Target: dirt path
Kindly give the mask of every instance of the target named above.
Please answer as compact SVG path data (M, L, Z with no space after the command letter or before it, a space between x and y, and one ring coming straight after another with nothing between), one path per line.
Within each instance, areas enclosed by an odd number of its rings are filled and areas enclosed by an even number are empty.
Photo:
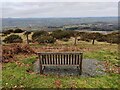
M97 60L91 59L84 59L83 62L83 71L82 76L88 77L86 76L88 76L92 77L98 75L104 75L105 74L104 70L104 66L101 64L103 63ZM66 75L79 75L79 73L77 67L76 67L68 66L70 67L66 66L68 67L64 66L65 67L61 66L63 67L59 66L47 66L44 71L44 74L51 74ZM38 60L35 64L34 68L35 72L39 72L39 65Z

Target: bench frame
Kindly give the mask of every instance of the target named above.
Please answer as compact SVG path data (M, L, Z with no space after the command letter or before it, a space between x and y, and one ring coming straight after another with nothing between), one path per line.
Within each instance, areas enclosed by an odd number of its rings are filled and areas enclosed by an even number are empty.
M45 66L77 66L77 68L79 68L79 73L81 75L82 74L82 59L83 59L83 53L80 52L42 52L42 53L41 52L36 53L38 54L38 57L39 57L39 67L40 67L40 74L43 74L43 72L45 68ZM78 57L80 58L77 59L76 58L74 58L75 60L79 61L79 64L73 64L73 61L72 61L72 64L65 64L66 61L64 62L64 64L57 64L58 63L57 60L55 59L56 64L44 64L41 62L43 60L43 55L79 55ZM72 57L72 60L73 60L73 57ZM55 58L54 56L53 57ZM64 60L65 58L63 59ZM80 59L78 60L78 59ZM58 58L58 57L57 57ZM63 62L63 61L62 61ZM52 62L53 63L53 62ZM68 63L68 62L67 63ZM44 68L43 68L44 67Z

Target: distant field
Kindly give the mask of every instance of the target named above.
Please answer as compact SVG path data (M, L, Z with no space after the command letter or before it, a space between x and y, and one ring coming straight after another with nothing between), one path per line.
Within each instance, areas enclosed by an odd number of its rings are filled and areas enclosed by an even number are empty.
M2 21L3 19L2 26L5 27L17 27L15 26L20 27L26 27L26 26L28 27L29 25L36 26L58 26L69 25L73 24L76 25L74 24L89 23L104 22L117 24L118 22L117 23L118 18L116 17L89 17L83 18L79 17L77 18L25 18L27 19L23 18L3 18Z

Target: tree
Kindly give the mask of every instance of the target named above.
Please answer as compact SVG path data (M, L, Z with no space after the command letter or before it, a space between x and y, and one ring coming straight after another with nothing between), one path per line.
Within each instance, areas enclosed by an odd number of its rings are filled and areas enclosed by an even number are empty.
M79 32L79 35L82 41L86 41L89 42L90 40L88 36L90 34L87 32Z
M100 42L106 42L107 40L107 35L101 34L99 35L102 35L98 38L96 40Z
M20 33L25 32L21 29L18 28L14 30L14 33Z
M95 33L89 33L87 37L92 40L92 44L94 45L96 39L101 37L101 34L99 33L93 32Z
M27 31L23 34L25 35L27 40L27 44L29 44L29 34L31 34L31 31Z
M69 32L66 30L55 30L57 31L53 31L51 35L52 36L56 39L57 39L61 40L65 38L69 39L71 36L70 32Z
M120 42L119 37L120 39L120 32L115 32L107 34L107 42L112 44L113 43L119 44Z
M39 37L44 36L48 36L50 34L46 31L35 31L32 36L32 39L35 41L37 41Z
M70 30L68 31L70 34L70 36L74 37L74 45L78 44L77 43L77 37L79 36L79 32L77 31Z
M49 43L53 43L57 40L55 39L51 36L42 36L40 37L39 37L37 41L39 42L37 43L44 43L42 44Z

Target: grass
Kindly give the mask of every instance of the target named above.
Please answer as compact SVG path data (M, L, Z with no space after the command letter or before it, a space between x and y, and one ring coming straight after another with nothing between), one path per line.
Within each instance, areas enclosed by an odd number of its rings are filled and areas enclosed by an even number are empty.
M3 66L2 75L2 87L5 88L45 88L85 88L115 88L120 89L120 86L119 81L120 75L115 73L109 72L106 75L102 76L90 77L72 76L67 76L49 75L43 75L37 74L33 72L33 64L36 60L36 56L34 55L30 55L27 57L23 56L25 55L16 55L17 62L8 63L4 63ZM119 58L118 57L118 47L115 43L111 45L107 43L95 42L95 45L92 45L91 42L89 42L79 41L76 46L73 46L73 39L71 39L71 40L67 42L59 41L54 44L48 45L31 44L29 45L33 48L35 48L41 52L43 52L46 50L41 50L42 47L46 47L63 48L63 51L69 50L67 51L72 51L71 48L76 50L77 51L82 51L84 55L84 58L89 59L96 59L102 61L106 61L110 63L110 65L114 66L118 65ZM25 36L22 37L25 38ZM77 47L79 49L76 49ZM68 47L70 47L70 50L69 48ZM65 49L67 48L69 49Z
M88 77L72 76L66 76L62 77L64 76L51 75L47 75L31 74L26 72L27 69L29 69L25 67L27 66L22 66L20 67L14 63L9 63L2 65L4 66L3 73L3 87L6 88L24 88L22 87L30 88L28 87L33 88L56 88L57 86L55 82L58 81L59 81L60 85L58 86L61 88L69 88L71 87L76 88L74 87L79 88L120 88L119 79L120 76L117 74L108 74L104 76L99 76L92 78L93 77ZM30 64L33 65L32 64L35 59L36 58L32 57L30 58L25 59L22 61L26 64ZM29 67L30 69L31 67L31 66Z
M2 76L3 74L2 80L3 78L2 86L5 88L41 88L77 88L115 88L120 89L120 87L119 80L120 76L119 74L111 73L106 73L108 74L103 76L89 77L71 76L67 76L49 75L43 75L37 74L33 72L33 64L36 60L36 56L34 55L28 56L27 58L22 55L17 55L16 57L18 58L17 63L15 62L3 64L3 69ZM113 65L114 65L118 63L118 57L117 59L118 54L116 49L114 49L115 47L118 48L114 45L110 46L109 47L105 45L101 45L97 46L98 45L92 46L91 44L91 47L90 46L86 44L85 46L81 44L81 46L79 45L75 47L86 48L96 48L98 48L92 51L91 50L84 53L84 58L90 58L105 61L109 60L108 61ZM43 47L41 46L37 45L35 46L38 47ZM29 70L32 72L27 72L27 70ZM108 48L112 48L112 52L110 49ZM104 48L100 49L98 49L102 47ZM33 45L30 46L33 47ZM104 46L106 47L103 47ZM21 57L23 58L20 58Z
M119 61L118 54L118 52L116 51L100 50L98 51L97 51L90 53L92 52L85 53L84 58L95 59L103 61L107 61L113 64L117 65Z

